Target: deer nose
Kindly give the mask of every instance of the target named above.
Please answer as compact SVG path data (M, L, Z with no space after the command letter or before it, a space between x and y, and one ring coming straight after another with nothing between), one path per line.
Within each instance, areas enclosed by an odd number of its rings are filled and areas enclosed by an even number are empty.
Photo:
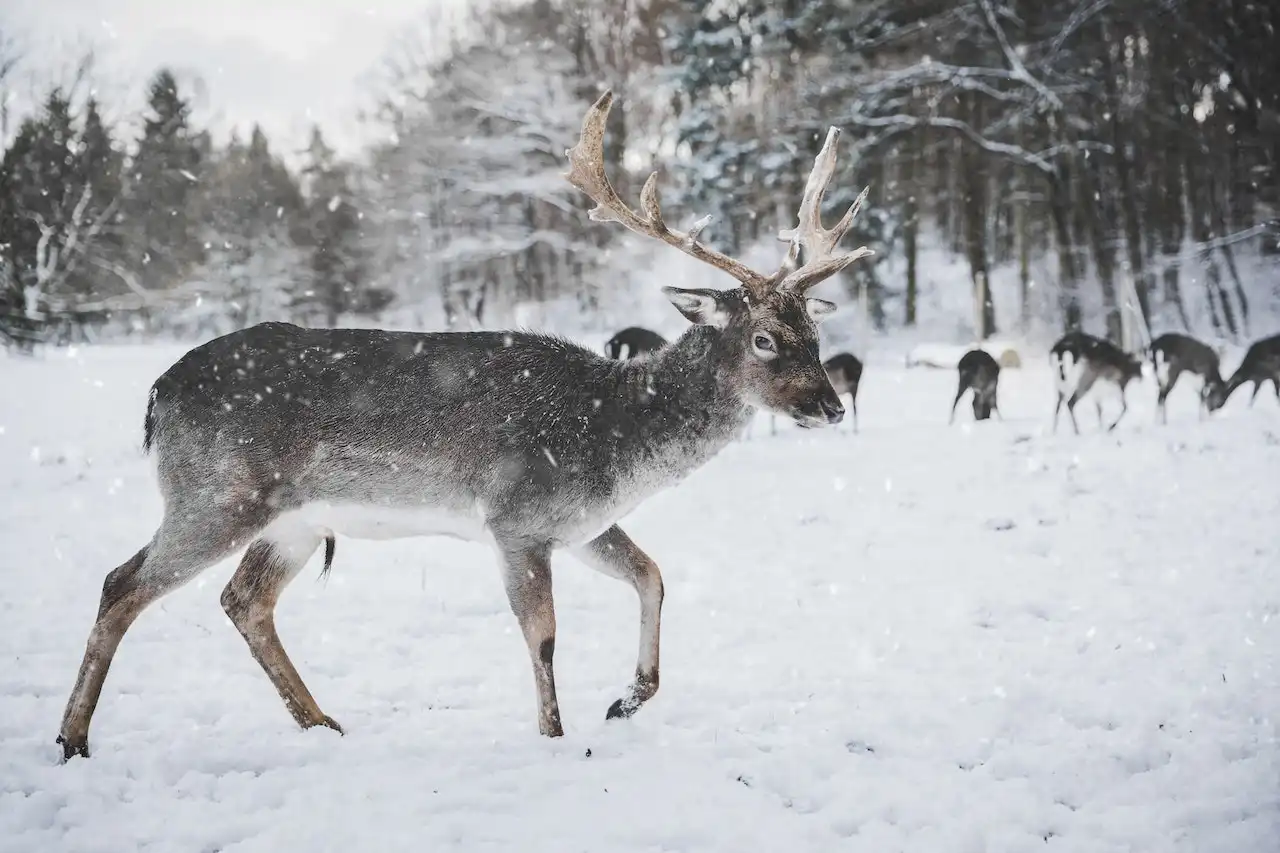
M821 410L826 419L829 424L837 424L841 422L845 414L845 409L840 401L838 397L832 396L831 398L820 400L820 406Z

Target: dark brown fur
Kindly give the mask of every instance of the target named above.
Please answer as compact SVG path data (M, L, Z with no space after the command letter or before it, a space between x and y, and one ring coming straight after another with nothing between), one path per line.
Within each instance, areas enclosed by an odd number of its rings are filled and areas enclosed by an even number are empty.
M1053 430L1057 429L1059 413L1065 400L1074 431L1078 434L1079 430L1074 413L1075 404L1100 380L1119 389L1122 407L1120 412L1107 429L1113 431L1127 411L1126 389L1129 383L1142 377L1142 364L1138 359L1106 341L1079 331L1072 331L1063 336L1052 348L1050 358L1056 372L1055 380L1058 384L1058 392L1054 415ZM1102 424L1102 407L1099 401L1097 407L1099 423Z
M1175 333L1167 333L1156 338L1151 344L1150 351L1158 387L1157 407L1162 421L1167 423L1166 399L1184 372L1199 376L1203 383L1200 394L1200 413L1215 411L1226 402L1225 384L1220 374L1219 356L1211 347L1186 335Z
M634 358L647 353L656 351L667 344L667 340L657 333L642 327L633 326L620 331L607 341L604 348L605 352L610 358L621 359L624 347L627 351L626 359Z
M1264 383L1271 381L1278 400L1280 400L1280 334L1257 341L1251 345L1240 365L1226 384L1223 395L1223 403L1241 385L1252 382L1254 386L1250 401L1251 407Z
M959 381L957 392L954 399L949 422L954 423L956 407L963 394L970 389L973 393L972 406L975 420L979 421L988 419L993 411L1002 419L998 406L998 383L1000 367L995 358L982 349L974 349L967 352L960 360L957 366Z

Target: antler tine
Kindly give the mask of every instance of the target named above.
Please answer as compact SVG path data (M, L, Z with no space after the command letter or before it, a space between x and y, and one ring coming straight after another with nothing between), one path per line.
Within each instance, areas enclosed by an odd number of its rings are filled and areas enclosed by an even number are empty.
M797 227L779 232L779 239L790 241L792 245L787 258L775 277L778 289L802 292L848 266L858 259L872 255L873 251L864 246L844 255L833 255L834 251L852 224L867 196L869 188L864 189L836 225L829 230L823 228L821 222L821 207L827 189L834 175L840 129L831 127L807 180L799 210ZM805 249L806 263L798 269L794 268L796 255L801 247Z
M612 92L606 90L585 114L578 144L566 151L571 168L563 176L596 203L596 207L589 211L589 218L598 222L616 222L636 233L658 239L701 261L722 270L743 284L754 299L763 298L771 288L771 279L697 241L701 232L711 220L710 215L701 219L686 233L670 229L663 219L657 183L657 172L652 173L646 181L641 193L642 214L631 209L623 202L609 182L604 166L603 141L607 119L613 102Z

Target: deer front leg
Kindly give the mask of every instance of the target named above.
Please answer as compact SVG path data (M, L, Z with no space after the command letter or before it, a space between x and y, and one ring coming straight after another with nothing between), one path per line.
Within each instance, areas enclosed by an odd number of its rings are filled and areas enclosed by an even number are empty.
M624 696L614 702L607 711L606 719L629 718L657 692L659 684L660 619L664 590L659 567L615 524L601 535L573 552L584 563L602 573L631 584L638 594L640 602L640 627L639 652L634 681Z
M511 607L519 623L529 650L537 692L539 733L550 738L564 736L554 683L553 664L556 627L550 566L550 548L547 544L505 543L499 541L505 586Z

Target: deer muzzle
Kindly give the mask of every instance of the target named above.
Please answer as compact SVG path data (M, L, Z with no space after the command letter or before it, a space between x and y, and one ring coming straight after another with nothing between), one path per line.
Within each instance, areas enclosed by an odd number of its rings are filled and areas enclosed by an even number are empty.
M792 416L798 426L809 428L839 424L845 416L845 409L834 389L829 384L816 394L794 408Z

